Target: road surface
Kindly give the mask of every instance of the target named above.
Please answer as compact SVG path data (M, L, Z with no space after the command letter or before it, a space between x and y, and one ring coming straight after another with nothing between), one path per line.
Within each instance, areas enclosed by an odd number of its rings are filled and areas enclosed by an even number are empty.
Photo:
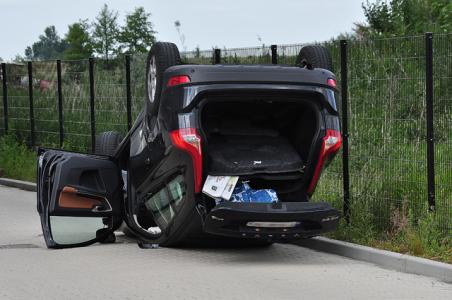
M448 299L452 299L452 285L426 277L386 270L374 265L312 250L293 245L277 244L267 248L227 249L140 249L134 241L118 234L119 243L104 245L98 244L82 248L55 250L46 249L42 238L39 219L35 209L35 193L0 186L0 299L260 299Z

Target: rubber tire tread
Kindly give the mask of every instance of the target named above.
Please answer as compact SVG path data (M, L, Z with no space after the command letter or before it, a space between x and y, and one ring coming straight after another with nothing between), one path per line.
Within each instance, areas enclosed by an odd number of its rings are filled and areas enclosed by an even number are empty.
M333 67L332 58L328 49L323 46L317 45L309 45L301 48L301 49L297 58L296 64L299 65L304 59L314 68L320 68L328 70L333 72Z
M154 109L154 104L159 104L159 100L163 87L163 75L166 69L172 66L178 65L182 64L179 51L176 45L172 43L164 42L156 42L151 48L148 54L146 65L146 72L145 89L147 102L145 102L151 106L149 112ZM154 97L154 101L151 105L148 95L148 76L150 67L150 63L152 56L155 56L156 64L156 71L157 75L155 96Z
M123 138L118 132L112 131L107 131L109 132L104 132L100 134L96 137L95 148L95 153L98 154L112 156L115 154L117 148L121 142Z

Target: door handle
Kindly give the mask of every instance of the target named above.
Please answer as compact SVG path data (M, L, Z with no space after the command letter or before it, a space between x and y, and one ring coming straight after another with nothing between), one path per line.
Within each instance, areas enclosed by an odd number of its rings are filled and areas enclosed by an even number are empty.
M90 211L94 212L98 212L100 213L111 212L112 210L112 209L108 202L106 203L108 203L108 207L105 205L97 205Z

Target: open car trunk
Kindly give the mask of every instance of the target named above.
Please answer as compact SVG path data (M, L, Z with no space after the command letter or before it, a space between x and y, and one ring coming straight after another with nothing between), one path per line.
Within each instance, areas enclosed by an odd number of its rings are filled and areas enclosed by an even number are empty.
M250 180L254 188L271 188L277 190L281 201L302 201L299 196L295 198L293 193L300 190L303 183L303 173L309 164L308 157L319 131L320 108L316 104L311 93L304 96L291 97L283 96L264 96L260 97L252 96L224 96L205 99L201 112L201 124L204 146L203 150L205 163L204 172L210 175L238 175L241 179Z

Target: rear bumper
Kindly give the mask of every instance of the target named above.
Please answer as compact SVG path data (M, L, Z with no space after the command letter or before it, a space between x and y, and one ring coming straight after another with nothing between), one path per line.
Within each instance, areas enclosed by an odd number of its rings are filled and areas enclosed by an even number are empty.
M235 237L285 241L315 236L327 232L334 231L337 227L340 216L340 213L329 204L322 202L315 203L307 202L298 202L274 203L270 204L262 203L244 203L224 202L213 208L206 218L204 226L204 230L209 233L219 235ZM260 222L257 225L249 222ZM265 225L261 225L263 221Z

